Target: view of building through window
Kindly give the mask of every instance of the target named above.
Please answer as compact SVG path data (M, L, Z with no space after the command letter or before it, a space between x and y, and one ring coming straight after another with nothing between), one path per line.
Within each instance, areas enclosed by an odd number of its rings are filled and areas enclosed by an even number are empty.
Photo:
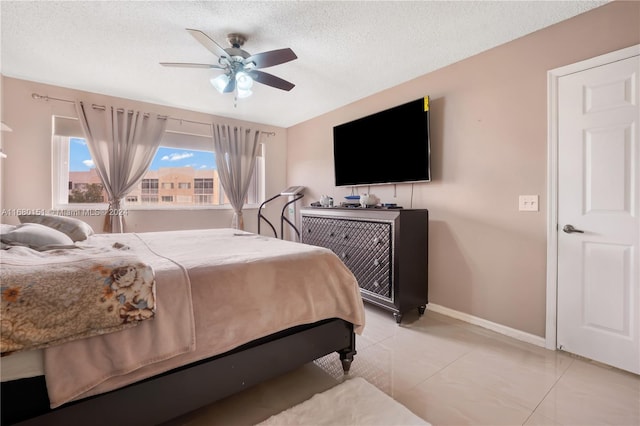
M220 183L215 161L215 153L211 151L199 151L160 146L150 167L139 184L125 198L125 206L147 205L168 206L192 206L219 205L228 203ZM68 203L106 203L108 198L97 172L85 141L78 138L69 138L69 168ZM257 202L251 195L248 202Z

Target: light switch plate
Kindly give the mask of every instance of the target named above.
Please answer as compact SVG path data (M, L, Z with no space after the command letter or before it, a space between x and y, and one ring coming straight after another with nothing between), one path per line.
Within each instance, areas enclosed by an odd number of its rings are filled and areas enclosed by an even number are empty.
M539 211L539 195L519 195L519 211Z

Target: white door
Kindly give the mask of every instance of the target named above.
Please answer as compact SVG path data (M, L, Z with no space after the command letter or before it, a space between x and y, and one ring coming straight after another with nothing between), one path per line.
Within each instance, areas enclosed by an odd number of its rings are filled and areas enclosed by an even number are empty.
M557 347L640 375L640 113L638 105L640 96L640 58L637 56L560 77L558 84L558 236L557 317Z

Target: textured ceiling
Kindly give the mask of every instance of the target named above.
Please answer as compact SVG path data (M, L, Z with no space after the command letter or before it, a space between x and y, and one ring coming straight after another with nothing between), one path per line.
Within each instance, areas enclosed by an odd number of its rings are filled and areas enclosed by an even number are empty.
M1 23L1 71L6 76L171 106L284 127L288 127L573 16L606 3L602 1L367 1L340 2L310 1L69 1L2 1L0 5ZM238 101L234 108L233 94L219 94L208 82L214 70L161 67L158 62L188 62L215 63L215 57L186 32L185 28L198 28L227 48L226 33L239 32L249 37L243 48L252 54L289 46L298 55L297 60L265 70L297 85L292 91L286 92L256 83L253 96Z

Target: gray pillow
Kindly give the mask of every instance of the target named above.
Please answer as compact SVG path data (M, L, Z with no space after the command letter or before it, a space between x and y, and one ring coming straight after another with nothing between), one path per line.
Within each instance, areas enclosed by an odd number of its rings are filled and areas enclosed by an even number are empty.
M73 241L65 234L52 228L42 225L34 223L28 223L19 225L12 231L1 236L1 242L10 245L15 245L26 246L33 249L41 251L56 248L74 246Z
M81 220L71 217L51 215L22 215L18 217L21 223L37 223L57 230L65 234L74 241L82 241L95 233L91 227L91 226Z

